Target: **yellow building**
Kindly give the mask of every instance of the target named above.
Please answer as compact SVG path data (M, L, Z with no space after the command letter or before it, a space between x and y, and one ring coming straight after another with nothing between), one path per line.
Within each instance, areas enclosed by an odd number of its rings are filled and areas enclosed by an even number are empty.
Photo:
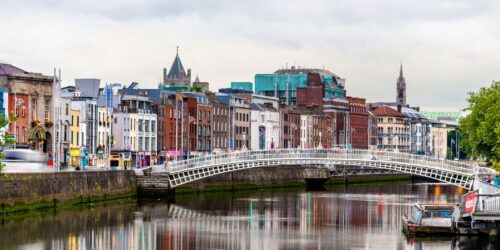
M80 124L80 110L71 110L71 118L70 141L70 163L72 167L78 167L80 166L81 154L80 150L83 144L83 136L81 136L82 132L82 130Z
M372 112L377 118L377 147L384 150L391 151L398 151L405 152L409 150L409 132L408 127L407 120L406 116L402 113L387 106L382 106L372 111Z

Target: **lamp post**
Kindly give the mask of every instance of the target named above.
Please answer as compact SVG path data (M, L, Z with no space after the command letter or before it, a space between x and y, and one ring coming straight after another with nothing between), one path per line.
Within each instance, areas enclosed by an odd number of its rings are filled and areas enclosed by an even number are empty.
M243 142L242 151L243 151L247 150L246 143L246 132L243 132Z
M322 139L322 132L319 132L319 143L317 148L319 149L323 149L322 142L321 143Z
M14 145L14 150L16 147L18 139L17 134L18 134L17 123L18 112L18 108L21 104L22 106L23 114L25 109L25 104L23 100L19 98L17 98L17 94L15 94L15 113L16 119L14 122L14 136L15 140Z
M289 129L288 133L289 132L288 148L292 148L293 147L292 144L292 140L291 133L293 127L296 131L297 128L295 124L294 123L290 123Z
M194 124L196 123L196 119L192 116L189 116L188 129L188 135L187 137L188 141L187 145L188 143L188 158L190 158L191 144L191 140L190 136L191 126L189 125ZM198 137L197 131L195 131L195 132Z

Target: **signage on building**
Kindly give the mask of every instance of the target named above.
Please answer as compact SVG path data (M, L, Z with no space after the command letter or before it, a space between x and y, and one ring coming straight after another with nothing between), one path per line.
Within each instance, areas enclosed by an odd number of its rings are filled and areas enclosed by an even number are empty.
M475 193L470 194L465 197L465 211L466 213L470 213L474 212L477 200L477 192L473 192Z

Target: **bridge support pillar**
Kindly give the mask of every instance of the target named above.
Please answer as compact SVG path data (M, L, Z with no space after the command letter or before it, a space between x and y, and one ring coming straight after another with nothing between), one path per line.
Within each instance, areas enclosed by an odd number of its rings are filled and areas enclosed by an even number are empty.
M137 192L139 196L143 197L148 196L163 197L172 196L173 193L175 193L175 189L171 189L169 186L169 173L144 173L144 175L136 175L137 187Z
M321 189L325 188L323 186L325 182L329 180L330 176L330 170L327 168L322 167L319 167L315 168L305 168L304 171L304 178L306 186L306 188L311 189Z

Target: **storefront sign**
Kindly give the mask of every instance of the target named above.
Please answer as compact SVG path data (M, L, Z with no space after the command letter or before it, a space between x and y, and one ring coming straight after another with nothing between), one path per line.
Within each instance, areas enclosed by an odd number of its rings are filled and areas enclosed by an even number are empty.
M467 195L465 199L465 211L466 213L470 213L474 212L475 206L476 206L477 198L477 192L474 192L474 193Z

